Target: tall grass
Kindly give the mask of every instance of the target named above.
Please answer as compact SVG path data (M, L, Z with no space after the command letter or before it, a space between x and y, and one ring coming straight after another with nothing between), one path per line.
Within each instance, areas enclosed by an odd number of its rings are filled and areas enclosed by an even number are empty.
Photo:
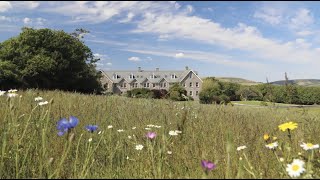
M199 178L203 177L203 170L201 166L201 160L208 159L216 164L217 168L207 174L206 178L289 178L288 174L282 169L295 158L311 156L311 154L300 147L301 142L308 142L319 143L320 128L319 113L289 109L277 109L273 108L255 109L244 107L212 105L202 105L196 102L174 102L166 100L134 99L116 96L103 96L87 95L57 91L47 91L30 90L17 93L23 97L9 98L5 96L0 96L0 140L1 155L0 160L0 178ZM57 122L62 118L68 118L72 115L79 119L79 124L70 132L60 137L56 128ZM298 128L291 132L292 142L289 147L284 144L290 142L285 132L279 131L278 125L288 121L298 122ZM276 151L266 149L263 137L265 133L276 136L279 142L283 142ZM319 150L312 153L312 169L312 177L320 177L319 164ZM38 95L51 103L40 107L34 100ZM90 133L84 127L89 124L99 125L98 132ZM144 135L149 131L157 132L157 138L150 140ZM183 132L177 136L169 136L169 130L179 130ZM161 125L160 129L152 126L152 130L146 130L148 124ZM240 151L235 150L240 145L247 145L247 149ZM136 144L141 144L145 147L140 151L135 149ZM286 158L283 163L279 162L278 157ZM108 125L114 126L109 130ZM121 128L124 132L117 132ZM299 151L302 155L298 156Z

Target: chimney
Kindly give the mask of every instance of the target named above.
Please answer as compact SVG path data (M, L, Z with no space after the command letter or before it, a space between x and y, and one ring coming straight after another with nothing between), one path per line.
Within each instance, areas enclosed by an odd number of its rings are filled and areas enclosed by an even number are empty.
M159 71L159 68L156 68L156 71Z
M141 72L141 67L138 67L138 71Z
M187 66L185 66L185 70L189 70L189 67Z

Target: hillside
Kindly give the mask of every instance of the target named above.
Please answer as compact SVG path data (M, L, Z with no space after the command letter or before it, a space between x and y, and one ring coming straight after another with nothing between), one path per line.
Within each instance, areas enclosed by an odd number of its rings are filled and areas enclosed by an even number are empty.
M257 82L241 78L229 77L217 77L215 78L221 81L227 82L238 83L244 85L256 85L261 83L262 82Z
M289 83L303 86L320 86L320 79L296 79L292 80L289 80ZM285 84L285 80L279 80L281 81L277 81L271 82L271 84L278 85L283 85Z

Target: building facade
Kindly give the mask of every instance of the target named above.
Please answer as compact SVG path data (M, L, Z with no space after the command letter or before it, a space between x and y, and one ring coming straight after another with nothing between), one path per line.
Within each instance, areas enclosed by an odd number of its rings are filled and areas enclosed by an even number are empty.
M184 87L187 92L187 95L192 97L196 100L199 100L199 94L202 87L202 81L197 72L192 70L185 66L185 70L179 71L160 71L158 67L154 71L146 70L142 70L140 66L137 71L101 71L103 76L101 80L102 84L106 90L106 92L111 92L117 94L122 94L129 90L136 88L160 89L164 89L168 90L174 83L178 83Z

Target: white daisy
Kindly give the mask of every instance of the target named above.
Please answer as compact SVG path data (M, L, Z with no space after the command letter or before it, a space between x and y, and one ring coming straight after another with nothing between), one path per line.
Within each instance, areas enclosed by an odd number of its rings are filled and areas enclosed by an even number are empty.
M109 129L113 128L113 126L111 125L109 125L108 128Z
M237 146L237 151L238 151L248 148L245 146L239 146L238 148Z
M90 138L89 137L88 142L91 142L92 140L92 138Z
M17 92L17 89L12 89L8 90L8 93L13 93Z
M305 170L304 166L305 162L299 159L294 159L292 163L291 164L287 164L287 166L286 170L288 173L290 177L296 177L301 176L299 175L305 171Z
M48 104L48 101L44 101L46 102L40 102L38 103L40 106Z
M142 150L144 146L140 144L135 146L137 147L134 149L138 150Z
M300 145L303 149L307 151L307 150L311 150L319 148L319 144L315 144L315 145L311 143L304 143Z
M43 99L43 98L39 96L35 98L35 101L42 101Z
M147 130L151 130L151 128L144 128Z
M265 146L270 149L274 149L278 146L278 142L273 142L275 143L271 143L266 145Z
M157 128L161 128L161 126L156 126L158 125L154 126Z
M154 127L156 125L150 124L148 125L146 126L148 127Z
M173 136L177 136L179 134L175 131L169 131L169 135Z
M0 90L0 96L2 96L7 92L5 91Z
M120 132L123 132L125 130L122 129L120 129L116 131Z
M137 128L136 127L132 127L133 130Z
M132 139L132 136L128 136L129 139Z
M166 151L168 152L166 153L171 155L172 153L172 151Z
M11 98L11 97L15 97L19 94L13 93L8 93L7 96Z
M182 131L176 130L174 131L179 134L180 133L182 133Z

